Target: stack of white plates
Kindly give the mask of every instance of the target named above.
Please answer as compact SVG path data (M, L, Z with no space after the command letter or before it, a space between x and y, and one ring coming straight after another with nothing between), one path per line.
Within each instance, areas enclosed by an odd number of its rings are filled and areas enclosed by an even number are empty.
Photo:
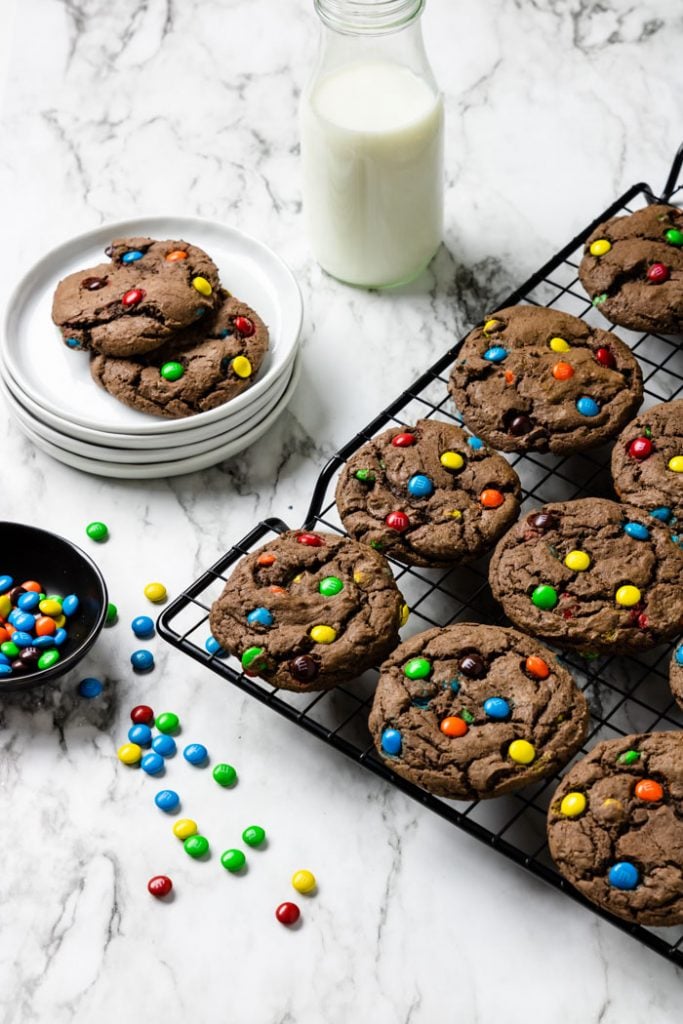
M0 348L3 393L21 430L41 449L70 466L101 476L137 479L174 476L206 468L242 451L265 433L288 404L300 375L297 354L302 315L301 295L293 275L280 258L264 244L230 228L199 219L159 217L113 224L79 236L51 252L32 268L17 287L8 305ZM254 309L270 329L270 348L253 385L224 405L177 421L153 416L126 407L99 387L90 376L88 353L68 350L51 319L52 298L58 281L71 272L91 267L105 259L103 251L113 238L139 237L182 239L204 248L216 263L223 286Z

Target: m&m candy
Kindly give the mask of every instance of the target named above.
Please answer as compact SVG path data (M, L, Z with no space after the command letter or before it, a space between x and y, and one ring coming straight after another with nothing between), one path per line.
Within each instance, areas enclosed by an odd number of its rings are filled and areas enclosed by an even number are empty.
M648 458L652 452L653 448L651 440L645 437L638 437L631 441L627 449L629 456L638 460L643 460Z
M209 843L205 836L194 834L185 839L183 844L185 852L194 859L200 858L206 855L209 850Z
M155 629L153 618L143 615L134 617L131 623L131 628L136 637L140 639L147 639L154 635Z
M566 817L578 817L584 812L587 805L586 797L583 793L572 791L563 798L560 805L560 813Z
M531 595L532 603L541 610L551 610L557 605L559 598L555 588L546 584L541 584L534 589Z
M172 830L175 836L182 840L184 840L198 832L198 825L193 819L180 819L174 823Z
M172 756L176 753L177 747L176 743L173 737L162 733L163 734L155 736L152 740L152 749L165 758Z
M151 651L145 649L141 649L132 653L130 657L131 664L136 671L141 672L146 672L151 670L155 665L154 657Z
M138 705L133 708L130 713L131 720L135 723L140 723L150 725L154 722L154 713L151 707L144 705Z
M659 782L653 779L641 779L636 785L634 791L636 797L640 800L646 802L658 802L664 799L664 788Z
M226 763L220 763L215 766L212 773L214 779L221 787L230 787L236 783L238 777L236 769L233 766Z
M598 415L600 408L597 402L592 398L588 396L581 396L576 402L577 411L582 415L588 417L593 417Z
M483 358L488 361L494 363L499 363L505 360L508 354L507 350L501 346L493 346L485 351Z
M186 746L183 751L183 755L186 761L193 765L198 765L206 761L208 754L207 748L203 744L197 743L191 743Z
M164 759L161 755L154 751L149 751L142 756L140 763L141 768L148 774L153 775L160 773L164 768Z
M103 542L108 538L109 534L108 527L102 522L98 521L94 521L86 526L86 535L92 540L98 542Z
M491 488L487 488L480 493L480 504L486 509L494 509L499 507L504 504L505 498L503 494L499 490Z
M561 361L553 366L552 374L555 379L559 381L566 381L572 378L575 372L571 364Z
M180 803L180 798L177 792L167 789L159 791L155 794L154 801L157 807L166 813L170 813L177 809Z
M624 526L624 532L633 539L644 541L650 539L650 533L648 529L640 523L634 522L627 522Z
M210 655L215 656L213 655L219 656L226 653L221 646L219 641L214 636L210 635L206 640L204 645L206 650Z
M565 556L564 563L570 570L580 572L585 571L590 567L591 561L590 557L586 552L579 550L572 550Z
M162 365L159 371L161 377L168 382L174 382L182 378L185 373L185 367L178 361L168 361Z
M157 898L162 898L168 895L172 890L173 884L170 878L164 875L159 875L151 878L148 882L147 886L149 893Z
M255 327L253 321L245 316L239 315L234 318L233 325L236 331L244 337L249 337L253 335L255 331Z
M679 247L683 246L683 231L673 228L667 230L664 236L667 243Z
M340 593L344 588L344 584L340 578L334 576L330 576L322 579L319 584L318 589L320 594L326 597L333 597Z
M273 624L274 618L271 612L266 607L257 607L248 613L246 618L249 625L258 625L266 627L269 627Z
M296 923L299 919L300 915L300 911L296 904L289 902L283 902L276 908L275 915L278 921L283 925L290 926Z
M188 258L188 253L183 250L173 250L165 256L165 260L171 262L176 262L184 260Z
M128 731L128 738L130 742L137 744L140 746L147 746L151 743L152 737L151 729L145 724L133 724Z
M138 288L127 290L121 298L122 305L127 308L131 308L139 304L143 299L145 295L145 290Z
M422 498L431 496L434 490L434 486L429 477L423 474L415 474L408 480L407 490L411 497Z
M462 455L453 451L446 451L440 455L440 463L445 468L452 471L456 471L463 468L465 461Z
M308 870L302 869L295 872L291 880L292 885L298 893L306 894L310 893L315 889L317 884L315 876Z
M174 713L168 712L164 712L157 716L155 723L156 728L163 733L172 733L179 729L180 723L178 716Z
M506 699L499 697L491 697L484 702L483 707L485 713L487 717L495 721L504 720L510 716L510 705Z
M415 435L411 433L403 432L394 436L391 441L391 444L396 447L408 447L413 445L416 441Z
M261 826L253 825L246 828L245 829L242 834L242 840L248 845L253 847L261 845L265 841L266 835L265 831Z
M524 667L527 673L534 678L544 680L550 675L550 669L546 662L539 656L531 655L526 658Z
M406 677L412 680L426 678L431 673L431 662L425 658L418 657L409 660L405 665L403 670Z
M192 286L201 294L208 297L212 294L212 287L208 280L200 276L192 278Z
M142 750L136 743L127 743L118 748L117 756L124 764L129 765L137 764L141 760L142 754Z
M668 469L676 473L683 473L683 455L677 455L672 457L669 461L667 465Z
M571 347L564 338L554 337L549 342L549 347L553 352L560 353L569 351Z
M595 353L595 358L597 363L606 368L612 369L616 367L616 361L610 349L606 347L599 347Z
M401 753L402 745L402 739L400 731L392 727L383 729L380 742L382 751L390 756L396 756Z
M508 754L511 759L517 763L525 765L532 763L536 756L536 752L534 746L529 742L523 739L513 740L508 749Z
M641 599L641 592L636 586L630 585L623 585L617 589L615 596L616 603L624 607L631 607L637 605Z
M608 873L608 880L610 885L621 890L632 890L636 888L640 879L640 875L638 870L632 863L625 861L619 861L611 866Z
M649 282L655 284L661 284L666 282L670 276L670 269L663 263L658 262L653 264L648 268L646 276Z
M441 732L445 735L451 737L463 737L468 731L468 725L461 716L449 716L441 721L439 727Z
M316 625L311 629L309 634L314 643L325 644L333 643L336 638L337 634L335 629L326 625Z
M591 255L598 257L603 256L611 250L611 243L606 239L599 239L591 243L589 250Z
M87 677L80 681L78 688L79 695L85 698L90 699L97 697L103 691L103 684L99 679L92 677Z
M391 529L399 533L404 532L409 528L410 524L409 518L403 511L391 511L385 518L385 524Z
M221 864L228 872L235 873L240 871L246 866L246 858L243 852L238 849L227 849L221 856Z
M469 447L476 451L484 448L484 442L479 438L475 436L471 436L467 438L467 443Z
M158 603L162 602L166 599L167 593L166 587L161 582L150 582L144 586L144 596L153 603Z

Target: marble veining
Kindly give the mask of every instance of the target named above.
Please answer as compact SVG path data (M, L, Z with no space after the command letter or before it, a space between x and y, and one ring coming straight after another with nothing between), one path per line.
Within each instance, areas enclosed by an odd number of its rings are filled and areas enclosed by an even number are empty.
M615 0L494 0L476 5L430 0L424 18L425 41L445 97L447 123L446 228L443 247L420 280L388 293L349 289L329 279L311 259L303 227L297 120L298 98L314 61L318 25L308 0L5 0L0 47L0 86L3 91L0 191L4 199L0 299L4 300L20 273L49 247L107 221L154 214L198 215L229 223L266 240L291 264L304 293L303 372L291 406L257 446L221 466L189 477L143 483L96 480L55 463L25 440L3 406L3 516L43 524L89 548L105 573L120 615L76 673L51 689L0 702L0 906L0 1018L2 1024L190 1020L240 1024L419 1024L551 1021L561 1024L667 1024L680 1018L680 974L672 966L229 686L155 639L156 670L135 678L127 660L137 646L128 621L144 610L143 584L160 577L174 595L264 516L300 523L324 461L459 336L636 179L661 187L680 136L682 7L671 0L625 5ZM140 701L181 714L184 742L197 739L238 768L241 782L229 793L176 757L161 784L117 764L114 751L126 735L128 709ZM214 851L206 865L189 861L151 797L163 783L181 791L184 812L200 820ZM274 922L274 906L293 895L288 878L304 865L319 876L319 895L301 900L304 924L290 933ZM255 820L270 833L269 849L250 854L246 878L227 876L218 857ZM145 891L147 878L162 871L173 876L177 894L169 906L158 905ZM104 680L104 693L92 702L76 696L77 681L90 673ZM94 517L108 521L112 539L96 549L82 531Z

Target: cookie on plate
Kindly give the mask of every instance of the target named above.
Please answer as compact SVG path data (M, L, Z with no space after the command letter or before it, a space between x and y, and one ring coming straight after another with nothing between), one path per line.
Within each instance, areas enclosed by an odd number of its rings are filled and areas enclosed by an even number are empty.
M87 349L114 356L124 357L152 351L179 331L213 310L220 298L220 284L216 267L208 255L199 248L181 240L156 241L148 238L116 239L106 251L111 261L69 275L58 284L53 300L52 317L68 347L75 349Z
M669 668L669 682L672 693L679 706L683 709L683 641L675 647L672 655Z
M370 730L378 751L394 772L435 794L456 799L492 798L535 782L563 766L580 747L590 719L586 700L555 656L539 642L512 629L471 623L461 623L442 629L435 628L419 634L400 645L382 666L369 721Z
M352 679L379 662L399 643L398 631L408 613L386 560L371 549L343 536L319 532L289 531L242 559L212 607L210 617L211 633L223 648L239 658L246 673L260 676L276 687L299 691L324 690Z
M336 503L345 528L354 538L406 563L427 566L440 566L471 561L486 551L517 518L519 511L520 483L516 473L503 457L487 448L479 438L469 436L456 425L429 419L418 421L415 426L390 428L368 442L348 460L340 476L336 491Z
M579 270L580 280L595 306L611 322L634 330L679 333L683 330L683 210L668 205L654 204L629 215L612 218L598 227L587 240Z
M550 503L526 515L499 542L490 565L489 579L493 593L515 626L558 645L587 652L606 651L616 653L649 648L680 633L683 628L683 552L672 540L668 528L642 510L595 497L561 503Z
M683 923L683 732L654 732L600 742L566 774L553 797L548 814L548 835L550 852L560 872L585 898L625 920L646 925L665 926Z
M631 421L618 437L612 453L611 468L615 490L622 500L645 509L676 531L677 521L683 526L683 399L659 403Z
M532 451L567 454L593 447L613 437L641 405L643 390L641 368L628 347L612 334L593 327L579 319L559 310L523 305L506 308L489 317L469 334L461 347L449 381L449 390L468 428L499 450L523 452Z
M249 306L223 292L219 309L193 327L180 331L173 339L146 355L119 358L98 354L92 355L90 367L93 378L111 395L131 408L153 415L174 418L189 416L222 405L249 387L254 381L268 348L268 331L262 320Z

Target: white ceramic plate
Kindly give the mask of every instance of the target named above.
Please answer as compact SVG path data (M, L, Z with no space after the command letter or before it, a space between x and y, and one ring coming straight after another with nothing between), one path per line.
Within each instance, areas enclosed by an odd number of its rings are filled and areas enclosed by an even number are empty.
M252 403L232 413L229 402L220 407L226 411L221 419L195 427L191 425L199 416L188 417L182 421L188 425L182 432L164 435L148 433L144 434L110 432L82 426L56 414L35 402L17 383L5 367L4 378L0 376L0 385L4 385L3 392L8 393L21 405L27 414L50 429L83 441L114 448L150 450L163 445L164 449L185 445L216 438L239 427L259 414L264 414L272 403L275 393L281 394L291 374L292 364L288 363L283 370ZM159 423L167 422L160 418Z
M20 280L8 303L0 345L0 354L7 370L25 393L44 409L83 427L119 433L170 435L187 430L186 420L162 420L128 408L98 387L90 377L87 354L67 349L51 319L52 298L58 281L69 273L95 265L103 260L103 251L113 238L146 235L158 238L185 238L206 250L216 262L223 285L254 308L270 329L270 348L254 386L228 403L233 413L253 403L293 359L301 327L302 303L299 288L289 268L268 246L232 228L197 218L151 217L107 225L69 240L46 255ZM225 413L224 406L190 417L192 427L217 422Z
M2 383L0 388L11 409L13 417L33 439L37 436L63 450L92 459L113 463L129 464L149 464L169 462L201 454L236 440L249 431L274 409L281 399L289 383L291 372L285 379L279 380L269 394L269 401L263 409L256 412L244 422L215 436L193 443L171 447L138 449L126 449L85 442L47 426L27 411Z
M255 442L270 429L289 403L299 378L300 365L297 361L287 388L281 400L273 410L250 430L239 438L202 454L162 464L157 462L151 465L129 465L90 459L64 450L47 441L32 428L20 422L20 428L35 445L57 460L76 469L98 476L123 479L152 479L183 475L205 469L234 456Z

